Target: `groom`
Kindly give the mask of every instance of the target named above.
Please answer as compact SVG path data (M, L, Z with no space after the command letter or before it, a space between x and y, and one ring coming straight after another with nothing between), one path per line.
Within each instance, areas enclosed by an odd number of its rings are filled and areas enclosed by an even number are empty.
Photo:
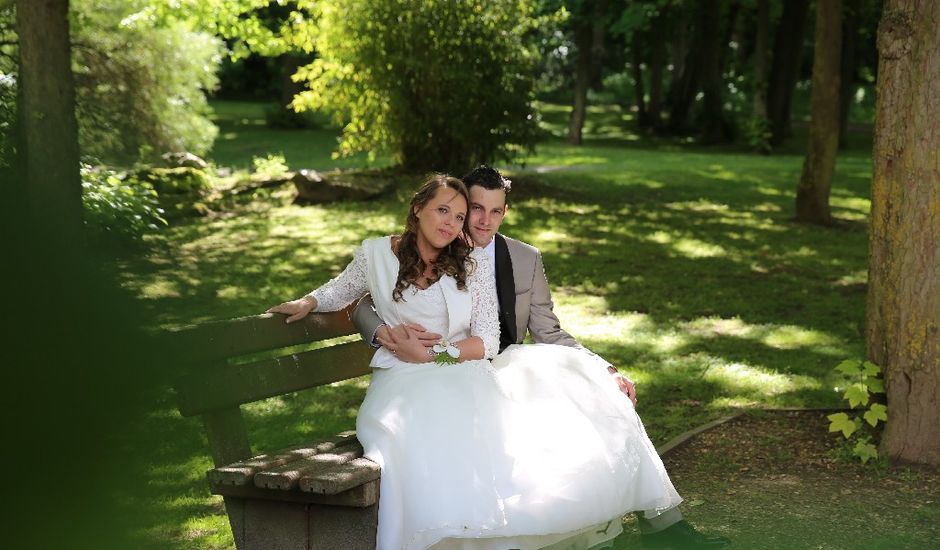
M636 394L634 384L609 363L580 345L576 339L562 329L553 309L553 304L539 249L528 244L502 235L498 231L509 209L507 198L512 184L495 169L487 166L480 166L462 178L470 197L468 221L470 236L476 246L484 249L495 275L500 314L500 351L512 344L521 344L528 331L535 343L549 343L581 349L608 370L620 389L636 405ZM702 535L686 522L676 507L659 514L637 514L645 548L715 548L727 546L727 539ZM365 341L378 348L382 342L393 351L407 340L417 339L428 348L440 341L442 335L426 332L421 326L391 327L384 324L375 312L367 296L353 311L353 321Z

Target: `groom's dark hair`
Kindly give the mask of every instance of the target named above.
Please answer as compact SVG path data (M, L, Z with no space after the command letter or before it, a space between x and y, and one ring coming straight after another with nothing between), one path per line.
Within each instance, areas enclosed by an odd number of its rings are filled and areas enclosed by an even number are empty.
M486 165L480 165L464 176L462 180L468 190L473 186L478 185L488 190L496 190L500 189L504 191L508 194L511 189L511 181L502 176L499 171Z

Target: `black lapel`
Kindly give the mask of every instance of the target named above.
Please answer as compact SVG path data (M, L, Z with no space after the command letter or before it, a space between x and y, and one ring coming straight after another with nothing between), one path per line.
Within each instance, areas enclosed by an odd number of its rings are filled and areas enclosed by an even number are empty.
M515 310L515 288L512 262L505 239L501 234L495 234L495 258L496 286L500 312L499 316L500 324L500 352L509 345L516 343L517 336Z

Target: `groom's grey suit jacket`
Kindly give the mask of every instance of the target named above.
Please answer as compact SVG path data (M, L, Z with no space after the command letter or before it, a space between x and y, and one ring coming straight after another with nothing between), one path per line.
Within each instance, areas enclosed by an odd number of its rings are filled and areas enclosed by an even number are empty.
M571 335L561 329L559 320L553 311L553 304L539 249L528 244L497 234L495 238L495 257L496 285L499 304L500 336L500 352L509 345L523 342L527 332L531 333L534 342L555 344L579 348L583 347ZM376 330L383 323L375 312L370 298L366 296L354 310L352 320L361 333L364 341L371 343Z

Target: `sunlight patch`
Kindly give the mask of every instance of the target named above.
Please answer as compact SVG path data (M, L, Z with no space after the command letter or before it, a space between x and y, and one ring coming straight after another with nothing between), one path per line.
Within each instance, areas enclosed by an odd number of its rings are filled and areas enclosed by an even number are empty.
M691 238L682 238L673 243L673 249L687 257L694 258L719 257L728 255L726 250L720 246Z
M795 385L790 376L772 372L763 368L746 365L742 363L712 364L703 378L721 384L723 387L740 391L758 391L764 394L776 394L795 389Z
M834 338L824 333L818 331L790 325L786 325L773 328L765 328L766 332L760 341L769 346L780 349L795 349L803 347L824 346L829 346L837 344Z
M541 231L536 237L536 241L540 242L563 241L568 239L569 235L566 233L553 230Z
M236 298L240 296L242 292L241 288L237 286L226 286L217 290L216 293L217 298L222 299L231 299Z
M146 284L141 289L141 295L146 298L150 299L171 298L179 298L181 295L178 283L162 279L158 279Z
M851 286L863 284L866 284L868 279L868 274L867 270L859 270L843 276L833 283L837 286Z

